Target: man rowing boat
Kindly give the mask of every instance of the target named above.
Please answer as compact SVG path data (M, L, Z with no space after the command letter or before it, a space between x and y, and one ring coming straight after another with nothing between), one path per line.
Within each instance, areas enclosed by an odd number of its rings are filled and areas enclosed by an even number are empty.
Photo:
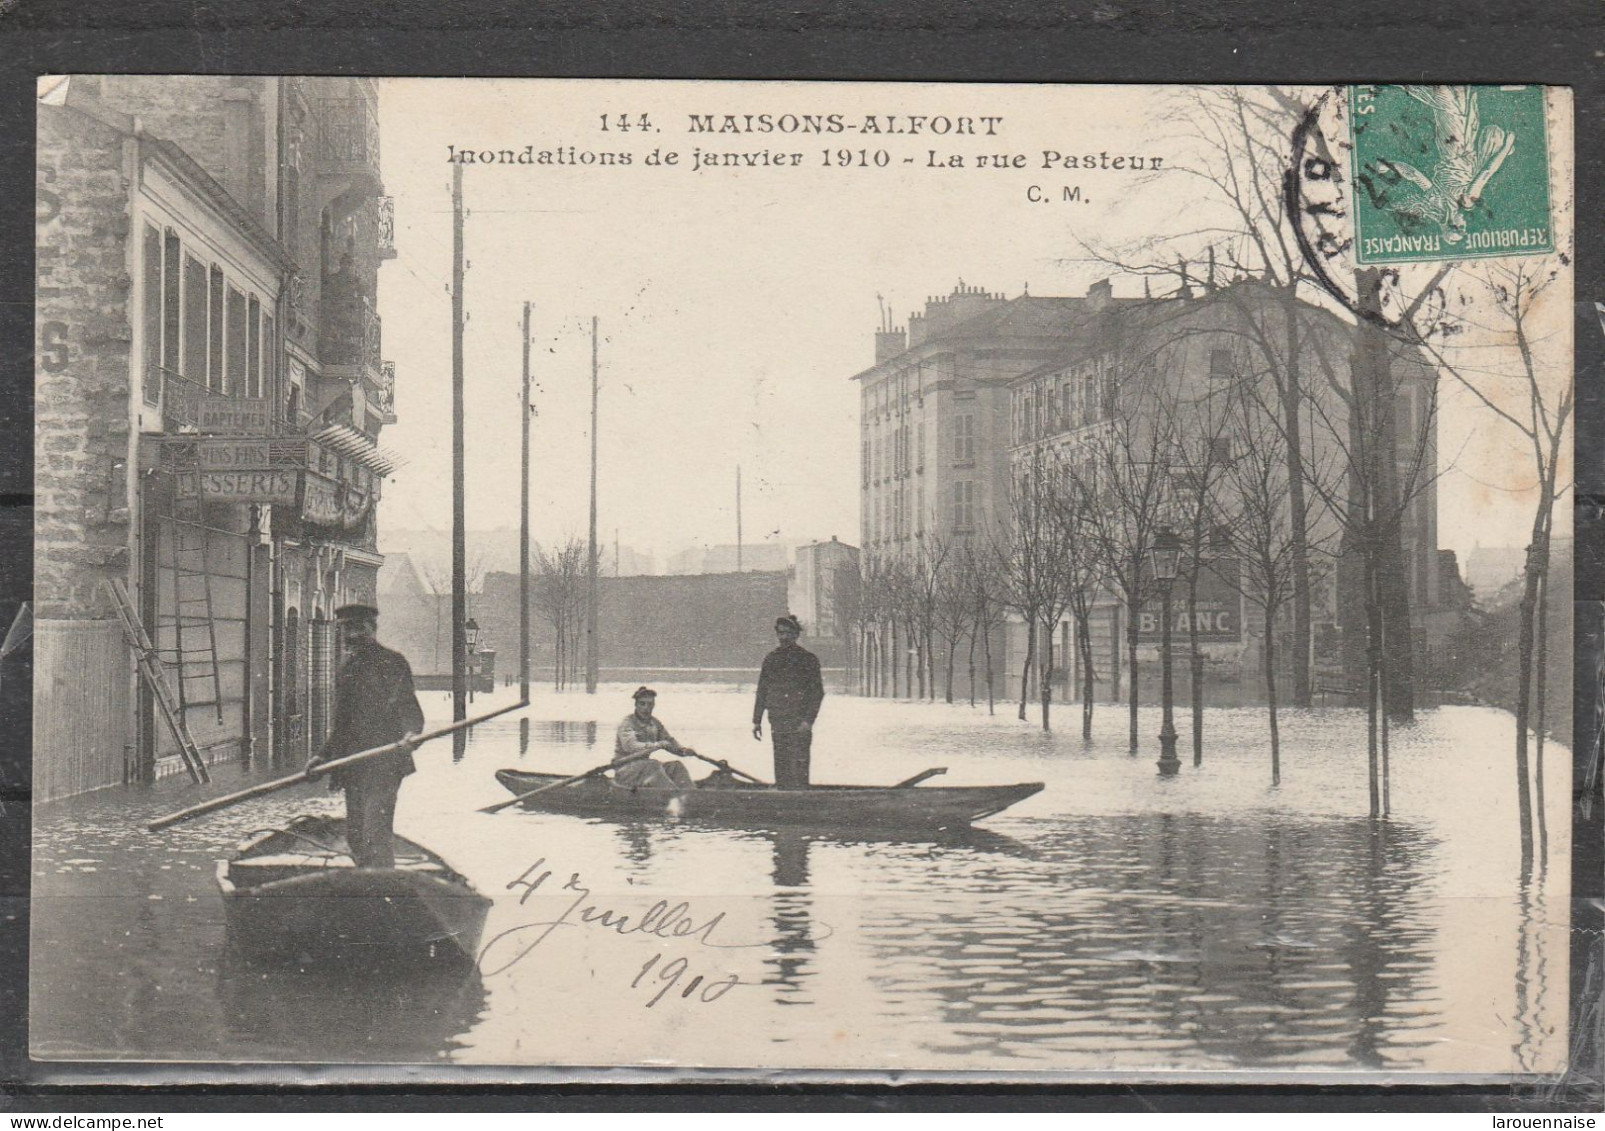
M616 736L614 783L632 789L691 789L695 786L688 771L681 763L660 761L644 756L660 749L681 757L695 752L677 742L654 714L656 691L643 686L634 693L634 711L619 724ZM620 765L623 760L636 759Z

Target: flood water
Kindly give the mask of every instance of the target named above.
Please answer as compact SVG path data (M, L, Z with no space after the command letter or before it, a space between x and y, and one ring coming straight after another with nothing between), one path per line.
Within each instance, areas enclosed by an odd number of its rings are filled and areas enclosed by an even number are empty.
M1046 790L963 835L899 839L615 822L476 808L508 797L491 775L504 765L571 774L607 760L631 688L605 684L598 696L538 693L522 728L516 713L479 728L457 759L447 739L424 748L402 793L396 831L435 850L493 899L480 970L421 977L415 970L283 968L245 963L228 944L213 870L246 834L308 811L339 812L339 796L305 785L152 835L141 822L205 796L182 779L72 798L36 811L33 874L31 1050L44 1059L592 1067L609 1065L1107 1073L1311 1072L1540 1073L1559 1069L1566 1049L1569 751L1546 747L1548 868L1520 884L1510 716L1486 708L1442 707L1393 732L1389 822L1367 821L1363 714L1339 708L1284 713L1283 785L1272 789L1261 710L1212 710L1204 766L1193 768L1185 712L1180 776L1155 776L1157 712L1143 709L1144 750L1126 753L1124 708L1099 705L1094 742L1080 740L1078 709L1061 709L1053 736L998 709L828 698L814 746L815 781L892 784L933 765L949 771L930 785L1044 781ZM681 740L767 779L770 753L747 733L750 690L661 684L657 713ZM672 939L567 921L530 944L584 890L588 905L638 920L654 902L681 903L698 936ZM237 790L247 779L220 768L210 792ZM512 701L506 688L473 704L473 713ZM448 700L425 695L431 718L450 715Z

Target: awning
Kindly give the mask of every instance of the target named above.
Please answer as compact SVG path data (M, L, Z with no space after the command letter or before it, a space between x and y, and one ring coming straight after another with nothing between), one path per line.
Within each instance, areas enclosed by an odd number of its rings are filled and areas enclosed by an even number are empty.
M351 425L337 423L325 426L308 434L309 438L344 458L354 460L382 477L388 476L408 461L395 453L382 448L366 435Z

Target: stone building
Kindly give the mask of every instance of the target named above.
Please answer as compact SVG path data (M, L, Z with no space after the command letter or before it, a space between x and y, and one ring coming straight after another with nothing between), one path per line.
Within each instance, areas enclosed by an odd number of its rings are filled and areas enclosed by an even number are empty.
M1012 381L1011 456L1014 476L1051 473L1055 463L1090 458L1118 414L1145 426L1144 415L1163 403L1176 413L1176 467L1157 480L1161 495L1185 491L1188 459L1199 465L1207 441L1219 488L1212 492L1220 523L1232 521L1231 481L1220 468L1246 440L1234 423L1246 404L1258 419L1266 405L1277 406L1276 378L1262 358L1255 333L1283 328L1280 294L1250 280L1226 286L1188 286L1163 299L1108 299L1109 283L1093 288L1106 296L1099 316L1060 357ZM1323 308L1298 304L1306 401L1300 418L1302 450L1308 477L1325 485L1308 487L1313 667L1337 683L1353 676L1355 643L1366 635L1359 591L1347 581L1355 554L1331 504L1347 501L1350 412L1324 373L1348 375L1354 344L1354 328ZM1415 611L1416 652L1430 648L1436 610L1448 600L1437 542L1437 422L1432 369L1421 357L1395 345L1388 364L1398 385L1394 421L1400 480L1416 483L1401 523L1399 558L1403 575L1402 596ZM1261 610L1247 595L1238 564L1217 546L1200 582L1200 612L1219 613L1199 638L1215 678L1254 680L1268 631ZM1124 620L1129 614L1114 592L1101 593L1089 624L1096 673L1118 688L1128 642ZM1157 654L1158 627L1153 598L1139 614L1138 658ZM1058 632L1059 675L1073 687L1078 664L1068 622ZM1158 516L1185 533L1192 506L1173 497L1156 500ZM1017 691L1025 635L1022 626L1009 626L1010 686ZM1274 627L1285 659L1289 658L1292 610L1289 596ZM1263 426L1281 436L1281 423L1265 417Z
M389 216L378 169L377 91L370 79L198 76L79 76L42 80L38 107L37 344L36 790L44 798L179 770L178 744L120 629L113 583L122 583L202 761L302 760L328 727L337 648L331 613L341 602L373 599L378 565L373 512L389 463L376 445L380 427L392 420L393 371L382 360L375 302L378 264L389 255Z
M787 599L791 613L800 619L810 639L839 641L851 635L852 625L848 622L859 576L860 558L858 549L833 536L829 541L810 543L797 548L794 565L788 576Z
M1105 296L1096 292L1085 297L1003 296L960 282L949 295L930 298L902 329L885 322L875 335L875 364L852 378L860 387L861 452L860 543L865 560L916 559L933 547L983 546L1009 507L1011 381L1062 356ZM863 624L860 650L866 670L895 664L909 649L891 622ZM878 685L897 684L890 670Z

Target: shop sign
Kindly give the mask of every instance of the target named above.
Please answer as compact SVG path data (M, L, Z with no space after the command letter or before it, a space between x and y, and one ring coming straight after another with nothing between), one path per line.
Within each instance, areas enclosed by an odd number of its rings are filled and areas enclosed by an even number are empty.
M270 429L268 401L264 399L244 400L213 395L201 397L197 405L196 426L198 431L204 433L223 433L257 435L266 435Z
M301 510L303 520L318 525L341 525L343 518L343 489L339 483L309 470L304 476Z
M1196 607L1191 615L1196 618L1198 639L1214 642L1233 642L1242 640L1241 595L1231 583L1237 579L1239 564L1234 558L1209 562L1199 575ZM1150 579L1145 583L1154 591L1137 615L1138 639L1144 643L1159 643L1162 638L1162 602L1155 583ZM1184 576L1174 581L1171 602L1171 622L1173 644L1184 644L1189 638L1188 582Z
M203 470L198 473L200 495L205 501L226 503L293 504L296 498L297 474L293 469L254 469L250 470Z
M239 439L202 440L198 444L198 463L201 470L248 470L263 469L272 466L269 442L265 439Z

